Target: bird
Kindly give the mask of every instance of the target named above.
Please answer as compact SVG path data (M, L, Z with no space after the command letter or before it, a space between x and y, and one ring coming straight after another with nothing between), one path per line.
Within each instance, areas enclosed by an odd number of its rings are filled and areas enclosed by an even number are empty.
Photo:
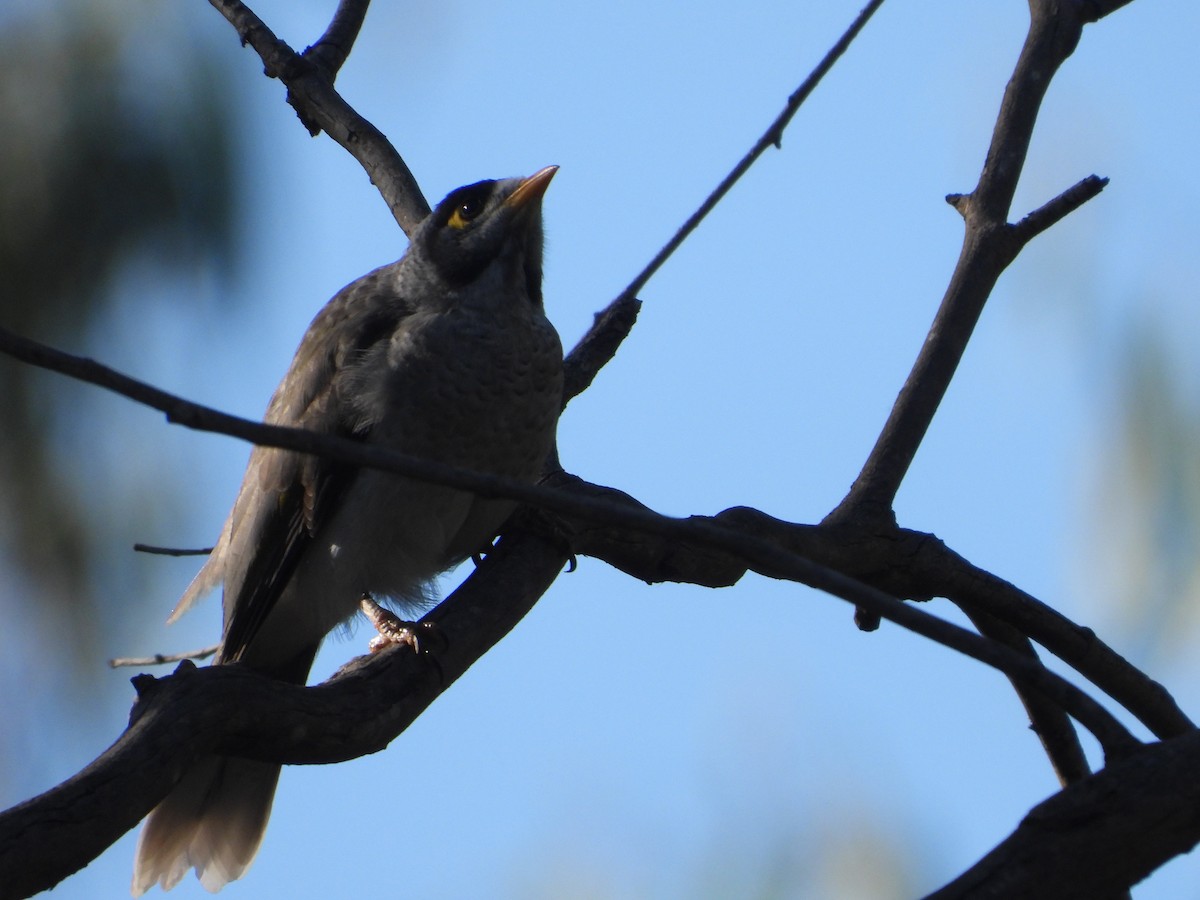
M339 291L313 319L267 409L264 421L349 438L462 468L534 482L553 447L563 388L561 342L544 312L542 198L558 168L550 165L528 177L481 181L453 191L415 228L403 258L371 272ZM277 448L253 448L240 491L210 556L172 611L171 622L218 585L223 586L223 634L213 665L242 665L280 680L303 684L326 633L355 615L363 595L388 599L403 612L428 606L432 578L487 547L515 507L513 502ZM169 891L192 868L204 887L213 892L246 873L263 839L281 768L278 764L213 755L194 766L148 816L138 839L132 888L135 898L158 884Z

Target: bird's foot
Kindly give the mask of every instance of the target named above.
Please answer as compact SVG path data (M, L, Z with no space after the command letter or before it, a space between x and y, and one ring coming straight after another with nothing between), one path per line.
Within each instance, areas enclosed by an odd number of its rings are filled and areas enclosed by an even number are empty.
M373 654L395 644L403 644L411 647L414 652L421 653L421 633L432 633L433 628L432 624L407 621L381 606L370 595L364 594L360 601L360 608L370 621L378 634L369 641L368 648Z

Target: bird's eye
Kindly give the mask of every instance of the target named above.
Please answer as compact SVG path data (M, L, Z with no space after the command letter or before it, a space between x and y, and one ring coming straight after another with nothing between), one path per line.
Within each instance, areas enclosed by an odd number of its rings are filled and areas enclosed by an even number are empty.
M479 196L470 196L463 199L456 205L447 222L450 228L461 229L466 227L483 212L485 205L483 198Z

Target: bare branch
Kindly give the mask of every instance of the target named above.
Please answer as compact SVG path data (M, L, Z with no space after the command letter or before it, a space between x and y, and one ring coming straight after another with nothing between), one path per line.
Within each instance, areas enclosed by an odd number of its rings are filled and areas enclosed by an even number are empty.
M925 900L1006 900L1017 897L1032 900L1115 900L1167 861L1192 849L1200 839L1200 734L1194 733L1146 748L1135 755L1069 787L1032 809L1013 834L964 874Z
M1132 665L1088 628L1078 625L1056 610L1002 579L970 563L935 540L929 547L929 556L914 567L913 577L919 579L931 578L936 571L944 573L946 596L964 609L979 608L1012 625L1064 661L1128 710L1159 738L1166 739L1195 730L1195 725L1180 708L1166 688Z
M1076 46L1085 20L1080 3L1054 3L1030 0L1031 22L1027 38L1007 87L978 184L970 195L952 195L947 198L965 217L966 231L959 260L928 336L871 453L845 499L829 517L833 520L861 519L879 523L894 522L893 501L953 377L986 302L998 278L1022 247L1006 221L1028 150L1036 118L1051 79ZM1079 204L1065 202L1053 209L1064 214ZM1048 213L1034 221L1046 228L1054 219ZM1027 239L1039 230L1027 225L1018 233ZM1081 193L1104 186L1090 181Z
M611 360L619 347L634 325L642 302L634 297L622 294L594 318L593 325L564 359L564 380L563 403L564 408L570 400L588 388L601 368Z
M1066 785L1080 780L1090 774L1091 770L1077 732L1071 720L1060 706L1037 692L1029 690L1020 680L1010 680L1029 717L1032 729L1039 739L1061 784ZM1037 654L1031 641L1015 627L979 610L969 608L964 610L980 634L1004 644L1015 651L1036 660Z
M1023 246L1032 239L1099 194L1108 183L1108 179L1093 175L1089 175L1041 207L1025 216L1022 220L1012 227L1013 236L1019 246Z
M110 668L133 667L143 667L176 663L186 660L199 660L206 659L214 655L221 648L219 643L199 649L180 653L168 654L157 653L147 657L119 657L108 660Z
M703 520L714 522L763 539L895 596L919 600L945 596L973 617L980 612L1010 625L1066 662L1133 714L1157 736L1164 739L1186 733L1195 727L1165 688L1129 663L1095 634L1017 587L974 565L930 534L892 526L879 532L834 524L806 525L785 522L753 509L738 506ZM637 579L649 582L674 581L715 587L735 584L747 570L746 559L723 550L709 550L648 528L636 534L592 520L572 519L558 526L576 553L602 559ZM639 506L636 500L619 491L581 483L573 488L616 503ZM564 476L552 483L567 487L572 477Z
M566 558L561 547L526 533L505 536L467 582L422 621L433 622L446 641L434 657L413 654L402 647L353 661L326 684L309 688L271 681L239 666L186 669L159 681L141 675L135 681L141 696L129 731L97 761L67 783L0 815L0 884L17 896L49 887L83 865L133 825L168 792L180 773L202 755L215 752L299 764L335 762L382 749L484 652L513 627L553 581ZM918 632L943 631L951 644L967 642L984 657L994 654L1008 672L1024 671L1032 683L1072 708L1071 687L1039 666L999 646L890 599L904 617L929 624ZM1113 761L1134 746L1127 735L1109 734L1104 726L1098 729ZM779 571L791 565L795 556L776 549L770 563ZM1082 704L1071 711L1089 722L1093 717L1086 698L1076 693ZM855 589L851 600L870 605L870 590Z
M569 355L568 363L574 363L575 375L568 369L564 403L589 386L601 367L611 359L631 328L636 314L637 296L662 265L666 262L756 161L771 147L780 148L784 131L802 104L846 50L884 0L871 0L802 83L789 97L783 110L751 148L642 270L604 310L596 315L596 323Z
M1079 0L1081 18L1086 23L1092 23L1118 10L1131 2L1131 0Z
M27 896L50 887L82 867L143 818L168 792L186 769L205 754L220 753L298 764L337 762L382 750L477 659L515 626L552 582L565 561L559 549L529 534L502 539L467 581L422 621L433 622L445 641L434 656L400 647L354 660L322 685L307 687L272 680L238 664L198 669L185 662L174 675L157 680L145 674L133 679L139 693L128 730L109 750L75 777L33 799L0 814L0 900Z
M754 570L769 577L795 581L840 597L928 638L984 662L1050 696L1096 736L1107 753L1119 755L1138 745L1126 729L1096 702L1068 682L1012 650L907 605L884 592L742 531L698 518L683 520L660 516L644 508L618 505L590 497L461 469L348 440L307 431L257 423L194 404L88 360L66 354L0 329L0 351L109 389L167 413L168 421L265 445L320 455L347 463L398 473L492 497L500 496L559 513L697 543L740 557Z
M210 554L214 548L182 548L166 547L136 543L132 546L134 551L151 555L158 555L179 557L190 556L205 556Z
M621 297L636 297L648 281L758 159L771 147L781 148L784 132L796 112L836 62L841 57L869 20L882 4L883 0L871 0L799 87L789 97L783 110L751 148L684 223L667 243L623 291Z
M1065 786L1079 781L1088 776L1091 769L1074 723L1063 709L1041 694L1030 690L1018 680L1009 679L1030 720L1030 728L1037 736L1061 785ZM1037 652L1032 642L1015 627L984 613L968 609L964 610L981 634L1005 644L1016 651L1037 658Z
M304 51L303 56L317 64L324 72L332 83L348 57L363 25L369 4L369 0L340 0L330 25L318 41Z
M430 208L410 170L387 138L350 106L333 87L332 81L323 68L299 55L287 44L278 38L251 10L238 0L209 0L235 28L243 43L252 46L262 59L267 77L278 78L288 87L288 100L309 128L323 130L362 164L405 234L410 236L417 225L428 215ZM349 29L335 20L330 28L340 35Z

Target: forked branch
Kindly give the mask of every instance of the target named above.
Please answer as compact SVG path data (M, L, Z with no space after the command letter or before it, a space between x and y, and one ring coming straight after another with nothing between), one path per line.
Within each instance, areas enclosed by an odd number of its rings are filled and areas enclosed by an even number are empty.
M998 278L1028 240L1101 191L1107 180L1091 176L1012 228L1006 220L1026 158L1038 112L1054 74L1074 50L1086 17L1083 3L1053 3L1032 0L1030 30L1004 97L978 184L970 194L947 197L963 216L966 228L960 256L928 336L868 458L846 497L829 519L875 526L894 524L893 502L957 369L980 316Z
M334 88L332 78L340 64L336 49L314 51L315 61L301 56L272 32L258 16L239 0L209 0L235 28L244 45L250 45L262 59L267 76L281 80L288 89L288 100L312 134L322 129L363 166L390 209L396 221L407 236L429 214L429 206L406 163L384 135L350 106ZM365 14L366 4L341 4L326 36L340 48L356 31L356 16Z

